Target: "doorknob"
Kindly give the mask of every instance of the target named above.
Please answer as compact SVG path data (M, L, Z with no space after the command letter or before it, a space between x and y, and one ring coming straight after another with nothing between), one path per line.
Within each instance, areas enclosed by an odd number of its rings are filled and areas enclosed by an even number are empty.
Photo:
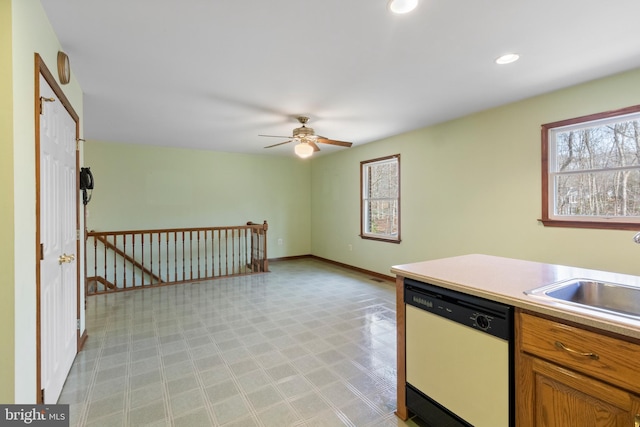
M63 255L59 256L59 258L58 260L60 265L64 263L70 263L75 260L75 255L72 254L68 255L65 252Z

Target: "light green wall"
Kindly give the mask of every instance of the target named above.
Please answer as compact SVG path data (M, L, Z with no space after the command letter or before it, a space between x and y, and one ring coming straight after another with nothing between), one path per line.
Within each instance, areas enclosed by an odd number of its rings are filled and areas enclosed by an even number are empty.
M259 155L250 155L138 145L90 141L85 144L85 164L90 167L95 179L95 189L88 207L87 227L91 230L103 231L210 226L240 225L249 221L260 222L268 220L268 256L272 258L310 254L310 167L308 162L299 159ZM278 239L282 239L282 245L278 245Z
M13 101L12 80L12 47L11 0L0 0L0 63L4 64L0 69L0 154L0 207L0 242L4 243L0 245L0 324L4 326L0 328L0 361L0 402L14 402L14 346L5 343L13 343L15 335L14 326L14 257L13 246L10 242L14 242L14 232L13 225L14 221L13 154L13 118L12 105Z
M12 118L13 134L8 137L14 153L7 166L13 171L13 218L11 224L14 234L12 243L15 277L13 281L1 285L13 287L13 300L14 320L1 327L14 329L14 340L2 343L0 354L11 351L15 358L1 369L12 373L12 377L0 379L0 395L9 397L4 403L32 403L36 401L36 262L35 160L34 77L34 53L39 53L53 75L57 75L56 56L61 47L46 16L39 0L1 0L3 13L10 9L12 46L10 61L2 62L5 67L10 63L12 76L7 77L12 88ZM72 81L62 88L82 122L82 92L72 72ZM1 85L8 84L3 73ZM8 133L1 127L2 136ZM1 32L7 31L3 24ZM70 64L73 68L73 57ZM5 55L4 48L1 55Z
M634 232L543 227L537 220L541 215L541 197L540 124L640 104L640 69L537 97L322 157L313 159L311 186L312 202L312 254L387 275L392 265L470 253L481 253L640 275L640 246L631 242ZM401 153L401 193L402 243L395 244L359 239L359 161Z
M640 274L640 247L631 241L632 232L623 231L545 228L537 221L541 213L540 168L540 124L640 103L640 69L630 72L548 94L340 152L312 158L311 163L294 158L282 158L108 143L92 141L85 146L85 160L96 176L96 190L89 206L88 229L107 230L237 224L248 220L269 220L269 257L279 257L310 254L388 275L391 265L469 253L483 253L634 274ZM392 244L359 239L359 161L401 153L402 191L402 244ZM283 239L283 246L276 245L279 238Z

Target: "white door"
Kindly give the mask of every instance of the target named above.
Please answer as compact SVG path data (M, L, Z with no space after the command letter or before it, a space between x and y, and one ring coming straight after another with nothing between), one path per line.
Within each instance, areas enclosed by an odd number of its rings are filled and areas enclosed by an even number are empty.
M77 351L77 289L76 232L76 127L75 122L44 78L40 75L40 91L42 110L40 117L40 229L42 258L41 262L40 295L41 377L41 386L44 390L44 404L56 404Z

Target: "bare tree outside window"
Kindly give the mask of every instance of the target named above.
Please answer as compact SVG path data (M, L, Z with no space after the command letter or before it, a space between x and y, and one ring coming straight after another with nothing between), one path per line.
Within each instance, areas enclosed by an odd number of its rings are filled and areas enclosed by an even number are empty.
M361 162L361 237L371 239L388 241L400 243L400 154Z
M544 225L599 228L635 229L640 226L640 105L620 110L544 125L542 130L543 148L543 220Z

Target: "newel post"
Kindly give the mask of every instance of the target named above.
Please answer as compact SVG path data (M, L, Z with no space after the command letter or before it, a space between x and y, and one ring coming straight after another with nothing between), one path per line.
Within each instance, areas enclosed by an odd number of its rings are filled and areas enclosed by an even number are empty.
M263 261L264 270L262 271L269 272L268 258L267 253L267 236L268 224L266 220L264 220L263 225L264 234L263 247L264 260Z

